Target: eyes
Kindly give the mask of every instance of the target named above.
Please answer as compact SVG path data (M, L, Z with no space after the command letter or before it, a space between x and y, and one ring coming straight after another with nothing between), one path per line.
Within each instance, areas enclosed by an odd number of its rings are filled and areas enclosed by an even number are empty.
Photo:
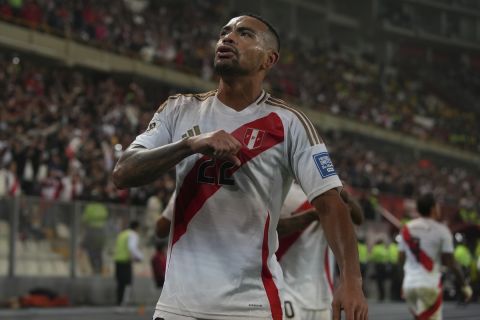
M252 31L248 30L239 30L235 31L242 37L254 38L254 33ZM225 36L232 31L225 29L220 32L220 37L224 37Z
M247 31L240 31L240 36L245 37L253 38L253 34L251 32Z

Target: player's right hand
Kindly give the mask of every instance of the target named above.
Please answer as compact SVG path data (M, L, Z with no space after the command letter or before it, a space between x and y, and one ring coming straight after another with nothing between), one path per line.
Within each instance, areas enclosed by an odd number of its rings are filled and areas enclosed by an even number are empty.
M188 138L187 141L193 153L201 153L218 159L227 160L234 163L235 165L240 166L241 162L237 155L243 145L240 142L230 134L222 130L215 131Z

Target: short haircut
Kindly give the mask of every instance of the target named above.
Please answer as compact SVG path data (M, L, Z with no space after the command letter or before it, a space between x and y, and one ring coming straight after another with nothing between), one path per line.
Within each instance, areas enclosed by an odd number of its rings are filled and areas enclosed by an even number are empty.
M432 193L426 193L418 198L417 201L417 209L420 215L426 217L430 216L431 211L432 209L436 204L435 198L434 197Z
M273 35L276 41L277 51L280 52L281 45L280 38L278 33L271 23L261 16L256 14L250 13L246 13L248 14L243 14L244 16L248 16L256 19L260 21L266 25L268 29Z
M135 220L134 220L130 222L129 227L130 229L134 230L138 228L139 226L139 222Z

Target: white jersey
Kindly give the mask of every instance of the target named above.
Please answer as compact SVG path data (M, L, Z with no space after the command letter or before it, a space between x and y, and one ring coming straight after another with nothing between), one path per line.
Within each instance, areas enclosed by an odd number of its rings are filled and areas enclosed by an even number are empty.
M307 228L280 239L280 244L277 256L279 260L284 274L285 286L287 293L295 299L297 305L302 308L312 310L318 310L329 309L333 298L333 271L331 260L330 251L322 228L318 221L314 221ZM309 211L313 209L312 205L309 203L305 194L297 184L293 184L286 198L282 209L281 218L286 218Z
M424 287L438 287L441 275L441 257L442 253L453 253L453 242L451 233L446 226L430 218L421 217L411 221L402 229L399 246L399 250L406 252L406 262L404 268L405 274L403 284L404 289Z
M192 155L182 160L176 167L176 196L170 236L165 284L157 305L158 310L199 318L220 319L241 317L251 319L282 319L281 301L278 292L283 285L282 272L274 254L278 246L276 229L282 204L294 175L310 200L331 189L342 185L336 174L325 145L320 139L313 126L304 115L264 92L253 104L238 112L222 103L213 92L195 95L177 95L169 98L155 114L146 131L137 137L133 143L151 149L181 140L187 137L223 129L244 144L238 155L241 161L240 166L199 154Z

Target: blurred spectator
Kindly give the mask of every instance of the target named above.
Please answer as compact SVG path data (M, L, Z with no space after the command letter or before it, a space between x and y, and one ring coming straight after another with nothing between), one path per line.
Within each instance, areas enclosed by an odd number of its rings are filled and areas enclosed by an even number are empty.
M398 262L399 258L399 252L398 243L393 239L388 246L388 273L389 271L391 281L390 286L390 296L391 300L396 301L401 301L401 291L403 275L402 266L400 266Z
M83 248L85 249L89 258L93 273L96 274L101 274L103 269L103 251L106 239L106 231L105 229L109 213L108 209L104 203L98 202L103 198L101 192L97 190L93 194L90 202L86 205L82 215L82 221L85 226L85 234L82 243Z
M76 171L71 169L69 175L65 176L61 179L61 183L62 187L61 189L60 200L65 201L70 201L77 200L83 192L83 184L81 175ZM102 200L105 198L103 197L98 200Z
M24 2L23 0L8 0L8 3L12 10L15 16L18 16L23 6Z
M475 246L474 257L474 263L476 270L475 275L476 273L476 280L472 282L472 286L474 290L474 301L478 301L480 297L480 239L477 239Z
M34 28L39 26L42 22L43 18L43 13L41 9L35 0L26 0L21 9L20 16L23 19L28 22L29 25Z
M358 240L358 246L359 258L361 274L363 279L367 279L366 277L368 269L367 270L369 258L368 248L364 240L364 239L359 237ZM368 294L366 284L367 281L363 281L363 286L362 286L365 296L368 297Z
M470 274L470 268L473 261L471 252L470 251L463 241L463 236L459 234L455 234L456 243L454 251L454 257L455 259L462 269L463 273L466 275Z
M17 176L17 169L16 163L12 161L8 166L8 168L0 168L0 197L11 196L17 196L21 194L21 183Z
M460 200L460 205L459 216L462 222L466 224L480 225L480 218L477 211L474 206L474 201L475 200L471 199L464 198Z
M157 288L163 287L164 282L165 278L166 264L167 259L166 255L167 243L164 241L157 241L155 247L156 249L154 254L152 257L151 262L154 278Z
M386 297L385 286L386 282L388 278L387 266L389 257L387 248L384 241L381 239L379 239L372 248L370 254L370 260L373 264L375 273L374 275L377 287L378 299L380 301L384 301Z

